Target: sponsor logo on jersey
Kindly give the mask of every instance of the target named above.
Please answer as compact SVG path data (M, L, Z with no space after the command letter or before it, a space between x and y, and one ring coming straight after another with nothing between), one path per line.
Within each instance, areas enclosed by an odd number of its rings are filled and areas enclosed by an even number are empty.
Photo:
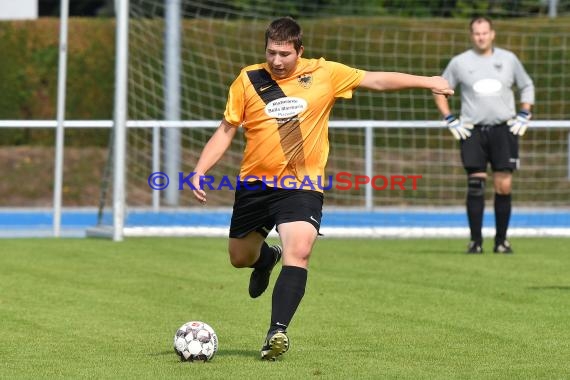
M265 107L265 113L269 116L275 118L289 118L298 115L302 112L306 110L308 105L305 99L294 97L282 97L275 100L268 102Z
M476 93L480 95L495 95L500 92L502 88L502 84L499 80L493 79L484 79L477 81L473 84L473 88Z

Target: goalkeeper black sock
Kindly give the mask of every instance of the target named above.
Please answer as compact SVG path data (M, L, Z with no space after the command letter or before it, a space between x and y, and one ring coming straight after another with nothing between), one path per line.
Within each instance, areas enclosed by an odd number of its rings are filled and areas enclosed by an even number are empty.
M276 256L275 250L273 249L264 241L262 246L260 252L259 258L257 260L254 264L249 267L257 269L262 269L269 268L275 263L276 259L275 254Z
M296 311L304 295L307 279L307 269L294 266L283 266L275 284L272 297L272 303L271 324L269 332L277 329L286 330Z
M471 240L480 243L482 242L482 228L484 211L485 201L484 191L485 187L485 179L478 177L468 177L468 191L466 203L468 220L471 233Z
M511 213L511 194L503 195L495 193L495 199L494 203L495 215L496 230L495 243L497 244L502 243L506 239L507 231L510 219Z

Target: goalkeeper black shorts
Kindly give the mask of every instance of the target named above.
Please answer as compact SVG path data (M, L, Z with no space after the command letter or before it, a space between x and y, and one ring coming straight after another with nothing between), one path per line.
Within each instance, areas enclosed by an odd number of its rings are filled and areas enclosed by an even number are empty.
M481 172L486 172L487 165L490 164L492 171L513 171L519 169L519 155L518 136L511 133L507 124L503 123L498 125L475 125L471 137L461 141L461 157L463 165L468 173Z

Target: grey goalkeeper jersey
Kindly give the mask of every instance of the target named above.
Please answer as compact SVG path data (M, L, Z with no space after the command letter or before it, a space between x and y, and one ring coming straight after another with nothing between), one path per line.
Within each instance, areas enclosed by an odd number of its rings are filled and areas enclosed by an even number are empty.
M482 56L471 50L466 51L452 58L442 75L449 83L453 89L460 85L461 99L461 116L464 122L475 124L486 124L490 125L499 124L508 120L516 115L514 94L512 89L515 84L520 92L520 102L534 104L535 93L533 82L516 55L509 51L495 47L491 56Z

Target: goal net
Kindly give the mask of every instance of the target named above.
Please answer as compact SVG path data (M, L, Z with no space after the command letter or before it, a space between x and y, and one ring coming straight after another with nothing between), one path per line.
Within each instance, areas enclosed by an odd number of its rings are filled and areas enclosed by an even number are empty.
M403 7L416 2L410 9L426 9L422 14L378 5L366 5L373 2L322 2L321 7L296 1L196 1L130 0L128 43L128 122L125 160L126 176L125 235L227 235L234 193L229 186L214 182L206 207L196 203L187 181L202 149L222 118L229 86L243 66L264 61L264 31L271 19L285 15L295 15L303 28L304 57L321 57L370 71L398 71L424 75L439 75L451 56L470 48L467 18L418 17L423 16L453 16L453 9L442 9L440 14L435 14L428 1L404 2ZM468 236L465 210L466 177L460 161L458 144L441 122L430 92L412 90L393 93L377 93L359 90L351 100L338 101L332 113L329 136L332 147L326 172L335 182L325 193L323 233L329 236ZM539 14L516 19L498 18L496 44L516 52L535 82L537 97L534 122L520 142L521 168L514 175L511 235L564 235L570 228L570 180L569 143L570 109L566 100L570 95L570 35L563 21L555 22ZM209 174L216 178L236 178L244 146L240 131L225 156ZM113 227L111 192L113 157L111 153L106 178L101 188L100 225ZM488 185L484 235L494 234L493 191ZM459 110L459 95L451 98L452 109ZM368 176L374 184L355 184Z

